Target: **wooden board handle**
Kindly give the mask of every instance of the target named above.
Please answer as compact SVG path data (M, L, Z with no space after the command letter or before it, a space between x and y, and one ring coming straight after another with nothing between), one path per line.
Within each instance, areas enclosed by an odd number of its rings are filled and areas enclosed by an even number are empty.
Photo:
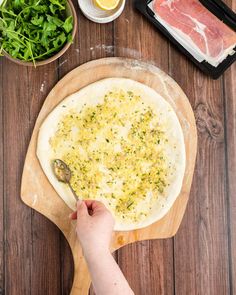
M87 265L85 259L83 255L82 249L79 243L77 241L72 252L74 255L74 278L72 288L70 294L71 295L88 295L91 282L90 276L89 274Z

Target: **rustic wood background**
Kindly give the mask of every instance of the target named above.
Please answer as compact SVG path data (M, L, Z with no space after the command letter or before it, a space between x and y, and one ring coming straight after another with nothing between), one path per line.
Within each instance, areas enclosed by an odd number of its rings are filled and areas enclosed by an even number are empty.
M107 56L121 56L141 59L153 63L171 75L183 89L189 98L195 113L198 129L199 143L196 168L189 203L181 226L176 236L172 239L141 242L127 246L116 253L115 257L137 295L175 294L180 295L236 295L236 136L236 63L220 79L214 81L203 74L171 45L166 39L133 8L132 0L128 0L123 15L113 23L102 25L92 23L82 15L75 0L79 21L79 29L74 43L65 55L57 61L49 65L35 69L19 66L4 58L0 59L0 212L0 295L16 295L69 294L73 276L73 264L70 250L61 233L51 222L22 203L20 199L20 182L25 155L36 118L47 94L57 81L73 68L87 61ZM236 10L236 0L227 0L227 4Z

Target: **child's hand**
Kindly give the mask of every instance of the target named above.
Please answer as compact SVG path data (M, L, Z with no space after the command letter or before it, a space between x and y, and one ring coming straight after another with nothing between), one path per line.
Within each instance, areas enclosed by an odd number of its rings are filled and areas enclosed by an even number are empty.
M76 231L81 244L85 255L89 255L93 253L100 253L105 251L109 251L112 233L114 225L114 220L111 214L107 208L100 202L96 201L87 200L85 201L77 201L77 211L73 212L70 217L72 219L77 219L77 226Z

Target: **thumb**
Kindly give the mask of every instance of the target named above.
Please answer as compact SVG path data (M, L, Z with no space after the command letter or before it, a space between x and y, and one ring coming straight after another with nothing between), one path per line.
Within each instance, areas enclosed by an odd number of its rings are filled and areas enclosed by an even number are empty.
M79 200L77 202L77 219L79 219L83 217L89 216L86 204L83 201Z

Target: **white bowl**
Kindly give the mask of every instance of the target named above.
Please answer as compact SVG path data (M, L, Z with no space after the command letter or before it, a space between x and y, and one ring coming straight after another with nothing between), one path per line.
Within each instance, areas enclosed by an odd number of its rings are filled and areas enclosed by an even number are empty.
M113 10L107 11L101 9L95 5L94 0L78 0L78 3L81 10L86 17L92 21L98 23L107 23L112 21L119 17L123 10L125 5L125 0L120 0L120 2L117 7Z

